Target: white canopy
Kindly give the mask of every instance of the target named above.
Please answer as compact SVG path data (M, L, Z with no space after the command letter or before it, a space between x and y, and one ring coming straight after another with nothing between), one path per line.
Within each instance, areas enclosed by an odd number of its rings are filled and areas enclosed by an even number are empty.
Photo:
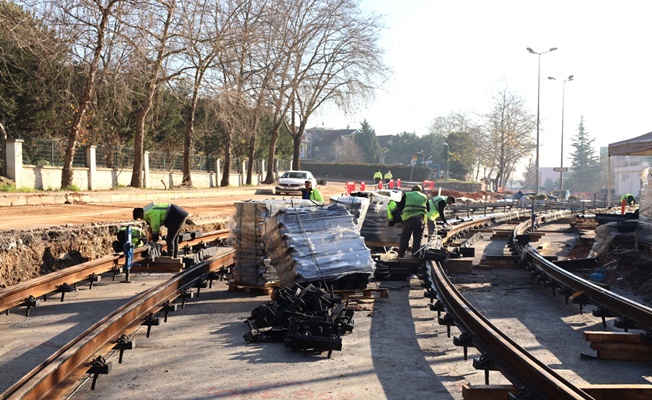
M608 146L608 156L643 156L652 155L652 132L630 139L614 143L610 143Z

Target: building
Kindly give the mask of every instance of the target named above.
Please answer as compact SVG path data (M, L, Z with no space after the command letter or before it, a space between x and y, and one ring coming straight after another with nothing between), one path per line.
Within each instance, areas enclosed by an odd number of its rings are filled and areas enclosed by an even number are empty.
M316 127L305 130L301 151L301 157L304 159L333 162L345 159L349 156L348 151L354 148L349 143L354 140L354 136L358 129L338 129L320 128Z

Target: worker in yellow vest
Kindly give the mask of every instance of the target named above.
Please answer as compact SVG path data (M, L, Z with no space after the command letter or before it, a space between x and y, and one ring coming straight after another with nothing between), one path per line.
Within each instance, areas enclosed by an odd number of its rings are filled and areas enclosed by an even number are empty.
M439 219L443 222L445 226L450 225L446 219L445 215L444 210L447 205L454 204L456 200L453 196L433 196L428 200L429 210L426 216L427 220L428 232L429 235L433 235L435 231L436 220Z
M388 172L384 175L385 183L388 184L392 180L393 176L390 170L388 170Z
M402 230L399 244L398 255L399 259L404 257L409 244L410 239L412 236L412 256L416 258L421 246L421 242L425 226L425 215L429 210L428 199L426 195L421 192L421 186L415 185L410 192L404 193L397 207L401 210L402 226Z
M374 174L373 178L374 180L376 185L378 185L378 183L382 181L383 175L380 169L378 169Z

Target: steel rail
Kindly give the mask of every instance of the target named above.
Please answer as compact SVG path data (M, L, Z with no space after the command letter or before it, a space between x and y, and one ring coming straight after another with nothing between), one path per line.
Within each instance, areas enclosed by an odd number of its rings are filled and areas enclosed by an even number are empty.
M223 254L215 256L203 262L181 272L162 284L152 288L139 295L89 328L79 336L71 341L51 356L44 362L25 375L22 379L0 395L0 399L34 399L59 398L61 393L66 390L66 383L84 374L89 367L89 363L94 356L103 351L107 351L120 335L136 328L143 321L144 317L161 309L166 301L171 301L180 295L180 291L189 287L197 280L205 276L209 272L224 266L232 265L234 252L231 250Z
M576 293L580 293L593 305L606 307L614 317L626 317L632 320L637 327L648 332L652 331L652 308L628 299L569 272L542 257L531 244L519 244L516 238L530 228L530 221L526 221L515 228L513 243L523 262L528 262L551 280L563 287L571 289Z
M427 267L433 289L437 297L444 305L445 310L453 315L455 323L462 331L470 335L474 347L484 353L491 355L497 369L517 387L526 388L532 396L542 399L594 399L592 397L563 378L525 350L499 330L478 312L455 288L446 275L440 264L428 261Z
M64 284L73 285L83 281L93 274L100 275L111 271L116 267L125 262L124 253L118 253L79 264L7 287L0 290L0 313L24 303L27 297L32 296L36 298L55 292ZM205 233L202 237L183 242L188 245L193 245L203 242L209 242L227 238L229 230L219 230ZM134 263L144 261L146 248L135 248L134 253Z

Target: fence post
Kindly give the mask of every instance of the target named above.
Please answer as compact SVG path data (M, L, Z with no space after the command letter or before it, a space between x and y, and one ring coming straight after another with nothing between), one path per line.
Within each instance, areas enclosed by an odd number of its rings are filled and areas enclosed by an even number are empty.
M88 168L88 175L87 190L95 190L93 183L95 179L96 175L96 152L97 146L93 145L90 145L86 147L85 155L86 159L86 165Z
M246 167L247 169L246 161L242 161L241 164L241 165L240 186L244 186L246 181Z
M145 188L149 188L150 172L149 158L150 152L148 151L144 151L143 162L143 171L144 175L143 180L143 187Z
M23 175L22 144L24 141L21 139L8 139L6 143L6 147L7 177L15 182L16 189L17 188L25 187Z
M260 175L258 184L262 184L262 183L266 177L265 171L266 161L267 160L263 159L261 161L261 173Z

